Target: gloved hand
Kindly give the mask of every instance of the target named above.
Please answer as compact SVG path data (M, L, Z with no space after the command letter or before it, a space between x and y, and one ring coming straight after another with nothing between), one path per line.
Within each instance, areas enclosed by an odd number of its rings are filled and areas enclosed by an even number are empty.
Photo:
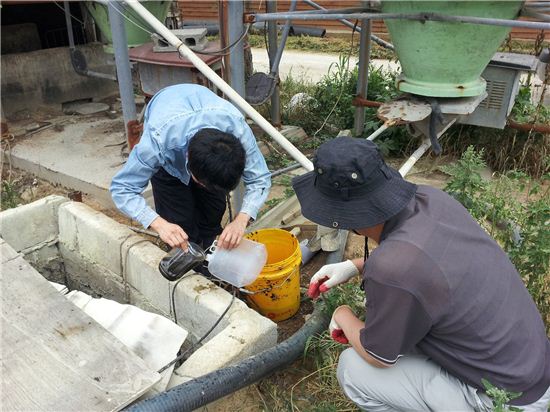
M349 342L343 331L337 323L334 318L334 312L329 325L329 330L331 338L337 342L343 344L348 344Z
M308 291L308 296L313 299L316 299L320 293L325 293L332 287L346 282L353 277L359 274L359 271L355 265L351 260L346 260L346 261L339 263L327 265L324 266L312 276Z

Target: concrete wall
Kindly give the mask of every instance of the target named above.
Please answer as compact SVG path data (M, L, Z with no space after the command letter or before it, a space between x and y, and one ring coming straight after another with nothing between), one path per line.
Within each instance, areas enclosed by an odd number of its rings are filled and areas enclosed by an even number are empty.
M61 257L67 279L63 282L71 289L77 289L124 303L129 302L143 309L170 317L170 300L172 289L177 284L169 282L159 274L158 265L165 253L145 238L138 235L123 225L81 203L69 201L61 196L51 196L36 202L0 213L0 236L18 252L41 253L48 247L54 247L57 258ZM277 340L277 325L248 307L240 299L235 299L229 311L202 346L175 372L170 383L170 387L230 364L275 345ZM205 334L220 317L232 300L232 295L198 274L192 274L178 283L174 295L178 323L192 334L194 341Z
M1 97L4 114L8 120L16 112L25 109L31 109L46 105L60 105L64 102L90 98L103 98L118 92L117 83L109 80L80 76L74 70L70 61L69 48L61 47L14 54L3 54L1 60ZM78 47L86 57L90 69L100 72L114 74L115 68L114 64L109 64L110 55L104 54L101 44L89 44Z

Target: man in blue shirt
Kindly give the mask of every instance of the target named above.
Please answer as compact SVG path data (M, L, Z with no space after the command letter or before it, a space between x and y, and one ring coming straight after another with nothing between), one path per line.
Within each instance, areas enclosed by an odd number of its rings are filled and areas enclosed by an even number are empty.
M191 84L182 84L168 87L158 92L151 100L145 113L144 128L140 141L132 150L126 164L114 177L110 189L114 203L126 215L158 233L161 239L172 247L187 248L187 242L193 241L206 249L220 232L218 243L221 248L232 248L237 246L242 238L249 220L256 218L258 211L266 199L271 185L270 174L264 159L259 150L254 136L241 113L229 102L219 97L207 88ZM236 217L222 230L220 223L226 208L226 194L236 187L241 177L246 187L242 206ZM142 195L150 180L152 185L156 212L149 207Z

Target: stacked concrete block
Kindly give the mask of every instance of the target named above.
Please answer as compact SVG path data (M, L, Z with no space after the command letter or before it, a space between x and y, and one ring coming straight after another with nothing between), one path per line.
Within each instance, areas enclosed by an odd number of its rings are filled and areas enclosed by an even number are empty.
M60 205L69 201L67 198L56 195L52 195L36 201L29 204L6 210L0 213L0 236L13 248L19 252L24 252L31 250L39 245L51 242L55 242L59 233L57 212Z
M165 253L145 238L136 234L127 227L81 203L68 201L60 196L53 196L13 210L0 213L1 233L7 242L0 242L3 259L19 258L18 252L36 249L32 253L41 253L49 247L54 247L62 261L66 278L61 281L70 288L116 300L122 303L131 303L143 308L172 318L170 303L172 289L176 287L174 298L179 323L194 335L189 337L195 341L201 337L221 318L219 324L203 343L181 367L172 384L204 374L261 351L276 344L277 338L277 327L275 323L255 312L238 299L234 299L228 312L222 317L232 299L232 295L204 277L193 272L178 283L169 282L159 273L158 266ZM7 249L12 242L16 245L15 250Z

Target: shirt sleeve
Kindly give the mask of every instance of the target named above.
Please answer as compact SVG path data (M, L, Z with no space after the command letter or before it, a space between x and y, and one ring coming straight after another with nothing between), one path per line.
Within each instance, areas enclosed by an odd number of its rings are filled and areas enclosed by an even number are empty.
M388 364L394 364L400 356L414 351L415 346L428 332L432 325L432 321L422 305L414 295L399 287L380 283L372 279L368 279L365 283L365 292L367 296L367 304L365 326L360 332L360 341L365 350L371 355L382 362Z
M159 154L161 152L155 146L154 140L144 132L141 138L140 143L133 148L125 165L114 177L111 183L110 191L113 200L117 208L130 218L136 220L146 228L158 217L158 214L148 206L142 194L146 188L151 178L159 169L162 165L162 161Z
M248 214L251 218L255 219L259 210L267 198L271 184L271 174L268 169L264 158L259 149L254 136L250 128L243 119L243 136L241 140L246 153L246 160L245 167L242 179L245 185L245 191L240 212Z

